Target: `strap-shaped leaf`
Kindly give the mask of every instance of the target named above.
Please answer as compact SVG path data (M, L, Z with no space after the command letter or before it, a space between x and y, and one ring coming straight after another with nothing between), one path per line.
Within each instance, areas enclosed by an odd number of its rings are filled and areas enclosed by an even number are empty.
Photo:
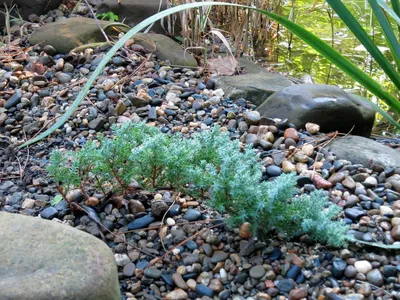
M382 9L377 2L377 0L368 0L369 3L383 31L385 38L390 49L394 60L395 61L399 71L400 69L400 45L387 18Z
M400 76L396 70L392 66L382 53L377 47L359 23L350 12L342 2L342 0L326 0L338 15L341 19L353 33L361 43L365 47L369 53L376 61L383 70L392 81L398 90L400 90Z
M378 3L387 13L389 15L395 20L398 25L399 27L400 25L400 18L396 12L388 6L388 4L383 0L377 0ZM399 3L399 1L398 0L393 0L395 1L392 1L394 7L396 5L393 3Z

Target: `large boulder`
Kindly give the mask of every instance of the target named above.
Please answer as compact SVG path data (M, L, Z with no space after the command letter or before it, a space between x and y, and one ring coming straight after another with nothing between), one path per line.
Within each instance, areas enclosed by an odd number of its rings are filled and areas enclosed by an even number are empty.
M104 42L105 39L98 26L95 19L89 18L82 18L79 17L75 18L69 18L52 23L47 24L44 26L40 27L33 32L29 38L29 42L32 44L51 45L60 53L66 53L79 46L86 44L100 42ZM101 26L104 27L110 23L107 21L99 21Z
M0 238L1 242L0 253L1 260L0 277L0 299L36 300L41 299L66 300L121 300L117 269L112 251L100 240L88 234L63 224L32 217L0 212Z
M349 136L338 138L328 144L327 149L332 151L340 159L348 160L355 164L361 164L366 167L370 168L377 167L383 168L394 167L400 170L400 151L396 150L370 139L364 137L348 135Z
M283 89L273 94L262 104L257 109L263 117L274 118L287 119L299 128L303 128L306 123L310 122L319 124L321 128L321 132L339 131L341 133L346 133L350 132L355 135L359 135L369 137L371 133L375 118L375 112L371 106L353 95L347 93L335 86L311 84L298 84Z
M4 27L5 17L5 4L9 9L15 6L11 13L15 16L20 16L24 19L27 19L29 15L34 14L38 16L42 15L46 13L50 10L57 8L61 4L63 3L63 0L0 0L0 27Z
M269 96L285 87L290 86L291 82L285 77L279 74L269 72L248 60L243 59L239 59L239 65L243 65L247 73L242 75L232 76L219 76L215 78L215 88L224 90L226 96L233 100L240 98L244 98L257 106L262 104Z
M53 46L59 53L66 53L79 46L86 44L100 42L104 42L105 39L98 26L95 19L85 18L75 17L77 18L69 18L52 23L47 24L44 26L40 27L33 32L29 38L29 42L33 45L37 44ZM101 26L104 27L110 23L107 21L99 21Z
M136 34L134 37L134 42L144 47L150 52L154 53L160 60L169 60L172 65L176 66L197 67L197 62L191 53L187 51L185 52L183 48L176 42L170 38L164 35L160 34L152 33L146 34Z
M167 8L166 3L168 2L161 0L125 0L121 1L113 0L104 0L97 3L97 13L103 13L112 12L119 17L119 21L124 20L124 23L129 25L133 27L142 21L152 16L162 10L164 10ZM166 34L166 30L162 27L160 21L156 21L150 30L154 32ZM176 33L179 33L179 26L175 26ZM168 24L165 21L164 24Z

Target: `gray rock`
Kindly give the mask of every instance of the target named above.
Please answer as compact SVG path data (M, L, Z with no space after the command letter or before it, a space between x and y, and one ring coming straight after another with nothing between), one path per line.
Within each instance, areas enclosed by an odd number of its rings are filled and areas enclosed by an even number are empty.
M153 201L151 205L151 209L152 213L155 217L159 217L163 216L168 209L168 205L163 201Z
M104 42L105 40L95 20L91 18L67 18L60 21L49 23L36 29L29 38L29 42L33 45L38 44L48 44L55 48L58 53L67 53L73 49L84 44L99 42ZM101 26L104 27L111 22L99 20Z
M104 123L105 123L103 118L101 117L99 117L89 122L88 126L89 128L97 131L98 130L102 129L104 125Z
M195 209L188 209L185 214L183 218L189 221L197 221L201 216L201 212Z
M240 98L244 98L252 103L256 105L260 105L270 96L274 93L282 89L291 85L291 82L282 75L268 72L260 67L251 63L246 63L246 70L248 67L251 71L247 74L235 76L221 76L215 78L215 89L223 89L226 97L228 97L233 100L236 100ZM243 60L239 61L243 63Z
M18 89L16 89L14 94L7 100L4 106L7 109L9 109L15 106L19 103L21 102L22 94L22 92Z
M46 208L42 211L40 212L40 216L45 219L49 219L50 220L57 216L58 212L57 209L52 206Z
M216 263L224 261L228 258L229 255L230 254L222 251L215 251L212 256L211 258L211 262L214 263Z
M67 83L71 81L72 77L71 75L64 73L60 72L62 73L58 73L56 76L58 80L61 84Z
M384 279L381 273L378 269L374 269L367 273L366 278L367 276L367 281L372 284L379 287L383 285Z
M147 34L135 34L135 43L136 43L142 46L150 52L154 52L155 55L161 60L169 60L172 65L192 67L197 67L197 62L192 54L184 50L180 45L170 38L161 34L156 34L151 33Z
M344 275L347 264L345 261L339 258L335 258L333 262L332 275L337 279L341 279L343 276Z
M355 222L356 221L357 221L362 217L366 215L367 214L363 211L359 209L355 208L349 208L344 211L345 216Z
M353 127L352 134L357 135L370 136L375 117L375 112L372 107L354 95L346 93L337 87L328 85L299 84L283 88L271 96L257 108L261 115L268 118L274 118L287 119L298 128L303 128L307 122L315 123L320 125L320 131L325 132L338 131L342 133L348 133Z
M97 13L106 13L111 11L118 16L120 21L124 20L124 23L130 26L134 26L149 17L155 14L159 11L159 7L160 3L159 0L126 0L122 1L108 0L104 0L97 6ZM152 26L151 31L159 33L166 33L162 27L159 20ZM161 10L165 10L167 8L165 2L161 2Z
M108 246L98 239L93 237L88 234L65 225L36 218L0 212L0 238L2 242L0 249L0 255L2 259L0 271L0 287L2 299L19 299L23 300L44 299L52 299L65 300L69 299L98 300L121 299L116 266L114 256Z
M257 279L259 279L263 277L266 273L266 272L263 266L261 265L256 265L251 268L249 272L250 277Z
M243 113L243 116L247 123L251 125L255 124L256 125L258 124L261 118L260 115L260 113L256 111L248 111Z
M279 280L276 286L281 292L290 292L291 290L295 288L295 284L294 280L290 279L282 279L284 280Z
M380 166L385 169L391 167L393 167L400 170L400 152L370 139L357 136L349 136L336 139L327 146L327 150L334 152L339 159L349 160L354 164L361 164L365 167L372 168L372 166Z
M143 107L149 104L149 101L146 100L140 97L138 97L133 93L128 93L127 96L133 106L138 107Z
M161 278L162 272L162 271L156 268L147 268L149 269L145 269L144 274L147 277L153 279L157 279Z

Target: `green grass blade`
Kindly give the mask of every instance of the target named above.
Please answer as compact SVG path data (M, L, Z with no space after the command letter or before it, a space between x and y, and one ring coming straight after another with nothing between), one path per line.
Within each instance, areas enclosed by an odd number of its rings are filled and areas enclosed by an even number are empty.
M394 13L395 12L398 17L400 17L400 0L392 0L391 2L393 9ZM400 39L400 25L398 25L399 37Z
M369 3L383 31L386 40L392 54L393 58L396 63L398 70L400 70L400 45L387 18L382 9L379 5L378 6L377 0L368 0Z
M377 0L378 4L385 10L387 14L391 16L398 25L399 27L400 25L400 18L396 13L395 11L390 8L384 0ZM395 3L400 3L398 2L400 1L396 0L392 2Z
M383 109L382 108L371 101L361 96L356 94L352 94L352 96L354 96L361 100L362 101L367 103L372 106L375 110L376 111L384 117L387 121L398 129L400 129L400 123L399 123L394 119Z
M333 9L366 49L368 52L376 61L387 75L392 81L398 90L400 90L400 76L396 70L392 66L382 53L377 47L362 27L342 2L341 0L326 0Z

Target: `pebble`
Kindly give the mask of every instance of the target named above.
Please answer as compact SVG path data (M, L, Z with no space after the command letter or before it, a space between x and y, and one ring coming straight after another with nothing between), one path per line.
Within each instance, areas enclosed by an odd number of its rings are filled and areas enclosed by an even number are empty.
M144 270L144 275L149 278L153 279L157 279L161 278L162 272L162 271L156 268L151 267Z
M308 292L306 288L298 288L300 289L295 289L290 291L289 296L289 300L299 300L303 298L307 298L308 294Z
M128 230L134 230L138 229L145 228L155 220L155 218L149 215L145 215L147 216L144 216L135 220L128 224Z
M333 260L332 269L332 273L333 277L337 279L341 279L343 277L347 264L346 262L341 259L337 258Z
M259 279L263 277L266 273L266 272L263 266L262 265L258 265L253 267L252 267L249 272L250 277L257 279Z
M200 211L193 209L188 209L185 214L183 218L189 221L196 221L200 219L201 215Z
M355 262L354 266L357 272L359 273L366 274L373 269L371 263L365 260L362 260L360 261Z
M243 113L243 117L245 120L249 125L257 125L259 122L261 118L260 113L257 111L250 111Z
M189 288L188 286L182 277L182 275L178 273L174 273L172 276L172 278L174 282L177 287L184 290L188 290Z
M271 165L266 168L266 172L269 176L274 177L276 177L282 174L282 169L277 166Z
M295 288L295 282L291 279L282 279L277 282L276 286L279 290L279 291L288 293Z
M50 220L54 218L58 215L58 210L53 207L48 207L46 208L40 212L40 216L45 219L49 219Z
M188 299L188 294L183 290L178 288L171 292L166 295L165 299L168 300L184 300Z
M214 291L208 287L203 284L197 284L196 287L196 291L198 295L202 297L202 296L213 297L214 297Z
M213 256L212 254L211 261L212 263L216 263L224 261L228 258L229 255L230 254L222 251L214 251Z
M378 269L374 269L367 273L366 277L368 282L376 286L380 287L383 285L384 281L384 279L381 273Z

